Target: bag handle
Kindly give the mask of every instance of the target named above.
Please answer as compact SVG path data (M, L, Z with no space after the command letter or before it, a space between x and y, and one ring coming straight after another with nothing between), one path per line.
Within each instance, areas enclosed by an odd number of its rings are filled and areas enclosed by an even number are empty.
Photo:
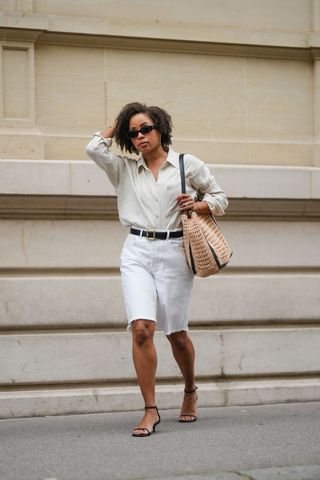
M184 154L179 154L179 160L180 172L181 184L181 188L182 194L186 194L186 184L185 177L184 158ZM188 218L191 218L191 214L192 210L189 210L185 213L187 213Z
M184 154L179 154L180 175L181 181L181 190L184 195L186 192L185 172L184 165Z

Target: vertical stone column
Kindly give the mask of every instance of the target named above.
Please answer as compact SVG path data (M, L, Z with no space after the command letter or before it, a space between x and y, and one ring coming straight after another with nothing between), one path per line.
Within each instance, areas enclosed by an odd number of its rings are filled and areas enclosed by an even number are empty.
M314 113L314 156L313 165L320 168L320 0L312 0L312 31L310 35L309 45L313 54L314 68L313 91Z
M317 49L314 53L314 156L313 165L316 167L320 167L320 49Z

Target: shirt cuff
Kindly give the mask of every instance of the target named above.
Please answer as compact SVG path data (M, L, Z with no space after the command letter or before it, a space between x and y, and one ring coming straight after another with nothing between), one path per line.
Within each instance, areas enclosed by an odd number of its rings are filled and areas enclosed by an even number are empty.
M204 201L207 203L212 214L216 215L219 214L221 215L221 209L219 205L217 205L217 203L212 197L210 194L205 194L202 199L202 201Z
M112 138L106 138L102 136L100 131L96 131L93 136L96 137L97 137L104 143L105 143L106 146L109 147L112 145Z

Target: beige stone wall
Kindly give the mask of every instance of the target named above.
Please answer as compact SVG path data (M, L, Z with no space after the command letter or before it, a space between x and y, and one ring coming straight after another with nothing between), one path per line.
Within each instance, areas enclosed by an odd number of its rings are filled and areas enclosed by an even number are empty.
M211 163L279 165L317 165L314 150L314 117L313 66L311 61L288 59L270 59L187 53L130 50L79 46L33 45L13 49L14 42L3 42L3 93L4 99L1 138L1 154L3 158L74 159L86 159L83 146L92 130L111 122L123 105L134 100L161 105L170 111L174 120L175 147L179 149L183 147ZM16 131L17 141L12 145L11 128ZM36 97L33 93L36 84Z
M2 107L0 112L1 158L85 159L83 145L93 129L111 121L125 102L140 100L161 105L171 112L175 125L175 145L177 149L186 148L210 163L319 166L317 146L318 128L318 39L317 35L319 3L301 0L263 1L242 0L237 2L202 0L196 7L189 1L152 2L146 7L145 2L87 1L67 2L38 0L34 1L2 1L1 31ZM16 143L12 144L12 133L16 134Z
M235 251L229 268L214 278L196 281L190 312L191 334L197 349L197 371L201 405L248 404L319 399L320 225L320 67L320 0L201 0L195 5L193 1L113 0L0 0L0 365L0 416L11 416L141 408L137 386L132 386L134 374L130 358L130 336L126 332L119 277L119 254L126 231L118 222L114 191L104 174L85 155L84 148L93 131L108 125L126 102L137 100L162 106L171 113L174 123L174 149L193 153L208 163L230 198L230 209L221 223ZM158 334L159 364L159 403L162 408L179 406L182 379L173 361L166 340Z

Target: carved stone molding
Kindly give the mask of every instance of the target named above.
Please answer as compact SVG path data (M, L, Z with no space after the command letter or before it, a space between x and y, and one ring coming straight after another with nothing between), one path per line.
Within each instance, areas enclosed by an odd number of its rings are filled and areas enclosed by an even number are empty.
M75 219L92 220L118 220L118 215L116 196L67 196L61 195L57 196L45 195L0 195L0 219L66 219L71 220ZM319 221L320 215L320 200L258 199L230 198L229 205L225 218L218 219L224 221L238 219L252 218L264 220L269 217L273 220L301 220L305 219L309 221L313 219Z

